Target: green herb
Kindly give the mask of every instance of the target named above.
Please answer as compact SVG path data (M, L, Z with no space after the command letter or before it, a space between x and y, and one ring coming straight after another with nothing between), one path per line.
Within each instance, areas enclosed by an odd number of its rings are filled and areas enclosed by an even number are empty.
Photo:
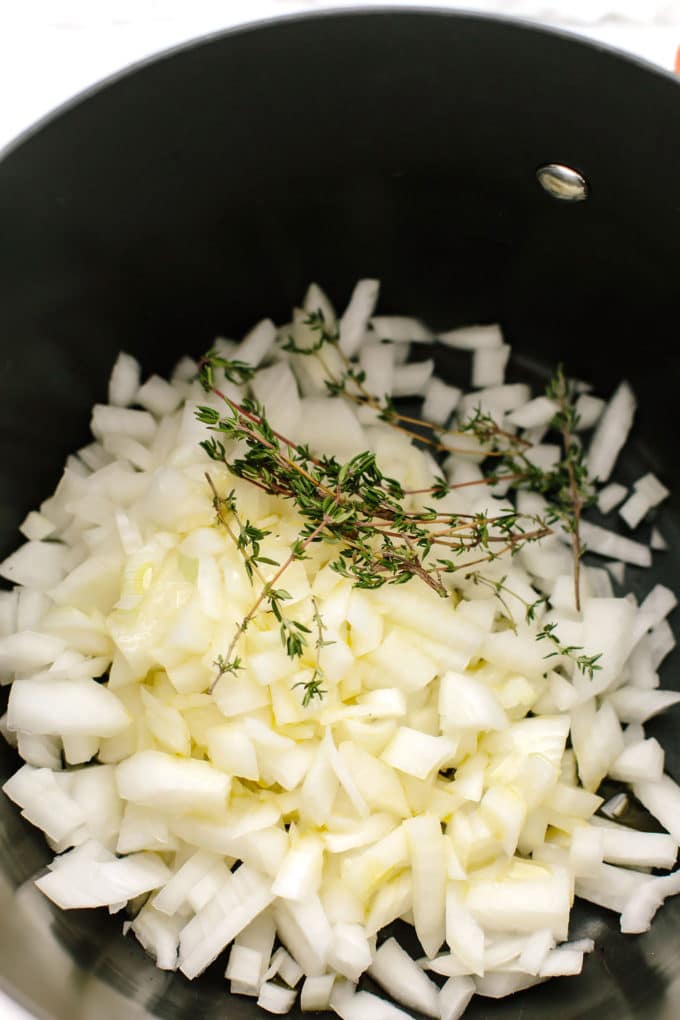
M580 445L574 434L577 423L573 390L560 367L547 388L547 395L559 405L552 425L561 435L565 455L550 471L537 468L527 455L529 442L504 430L479 407L458 429L458 434L474 436L496 462L493 470L470 482L451 484L441 475L428 490L404 490L396 480L383 475L372 452L364 451L344 463L326 455L313 456L308 447L297 444L271 427L263 408L250 398L237 403L209 382L214 364L224 369L224 360L209 353L201 362L202 383L225 402L226 414L208 406L197 408L197 417L214 435L200 443L207 455L234 475L293 504L304 522L286 560L280 565L261 555L260 543L268 534L238 516L233 493L220 498L209 477L217 518L225 526L242 555L249 578L258 577L262 586L256 601L238 627L226 656L228 662L256 612L263 606L278 619L282 644L291 658L302 657L310 629L283 613L288 592L276 586L290 564L306 556L309 545L320 540L336 546L331 568L360 588L375 589L387 584L403 584L417 576L441 597L450 595L443 578L465 568L468 578L493 587L512 626L514 620L503 595L512 594L502 582L489 581L470 569L552 534L556 523L570 532L574 551L576 602L579 607L580 516L593 497ZM456 449L444 441L441 431L425 421L400 414L388 399L381 400L366 391L364 374L338 351L338 332L327 327L321 310L303 320L318 336L309 348L300 348L291 337L283 346L288 351L318 358L327 374L326 384L330 393L373 407L380 417L421 444L446 452ZM404 503L406 496L431 494L435 504L453 488L474 484L494 485L500 482L542 493L550 507L544 516L507 511L495 515L445 513L432 506L409 512ZM341 354L345 368L339 377L329 371L322 354L330 345ZM581 671L593 675L599 657L575 656L576 648L558 652L572 657ZM306 704L323 693L318 666L303 699ZM267 584L258 569L261 562L279 567ZM527 622L533 620L543 597L525 606ZM550 627L538 634L562 647ZM239 374L232 361L225 373ZM480 554L470 561L470 551ZM235 527L226 518L232 515Z
M540 606L549 604L548 596L541 596L531 602L529 602L506 585L506 577L496 580L487 578L477 572L472 572L466 575L465 579L484 586L491 589L503 607L506 619L513 630L517 631L517 625L505 596L510 596L524 605L524 616L527 623L535 622L537 610ZM544 657L549 658L561 656L571 659L578 670L592 680L595 672L600 669L599 661L601 654L591 656L575 654L582 651L582 646L563 645L556 631L557 623L550 623L543 626L536 634L536 640L548 640L555 648Z
M229 662L223 655L218 655L213 663L217 670L217 675L213 683L213 688L218 681L226 674L231 674L235 676L237 672L243 669L242 661L238 656Z
M312 597L313 619L316 629L317 635L315 643L315 663L312 677L307 681L300 681L292 686L293 688L302 687L303 691L302 706L307 707L317 697L320 701L326 692L321 685L324 679L324 675L320 660L322 648L334 643L324 639L325 630L323 620L319 612L316 599Z
M222 356L215 350L209 350L199 363L199 370L198 377L201 384L206 391L210 391L216 384L215 375L217 369L221 369L225 379L237 385L241 385L252 380L256 372L254 367L244 362L237 360L230 360Z
M449 594L440 576L461 569L455 559L475 549L483 553L475 562L486 562L550 533L550 528L537 516L506 512L497 515L440 513L435 507L409 512L403 506L404 491L397 481L382 474L373 453L366 451L343 463L332 457L312 458L308 450L273 432L261 408L249 400L240 405L225 397L230 414L223 416L210 407L199 408L196 415L216 436L202 443L205 453L232 473L279 497L292 501L305 522L292 551L293 558L299 558L310 541L322 538L339 546L331 567L360 587L377 588L386 583L403 583L416 575L443 597ZM434 545L449 550L451 558L427 559ZM226 453L225 441L238 444L239 455L228 458Z
M282 567L274 560L260 555L260 543L269 533L256 528L239 517L235 494L233 490L225 497L220 497L212 477L206 472L206 479L211 490L217 523L224 528L243 558L247 575L252 584L255 577L261 585L261 590L254 604L237 626L226 654L218 656L215 662L218 672L210 688L211 693L220 679L227 673L234 675L243 668L239 657L231 658L239 640L264 602L278 621L281 641L288 655L292 658L301 657L306 645L306 635L311 632L304 624L285 615L282 608L284 602L291 597L287 590L273 586L294 560L304 556L304 550L313 537L296 545ZM271 581L267 582L260 570L261 563L280 567ZM238 527L236 531L232 526L230 515Z
M322 310L309 313L303 321L305 325L318 334L317 339L310 347L299 347L293 337L289 336L287 341L282 345L282 349L289 352L305 355L315 354L327 345L336 345L339 339L339 331L329 329L326 325Z
M548 640L555 648L544 657L548 658L562 656L572 659L579 671L586 675L592 680L596 671L602 669L598 663L602 653L591 656L575 654L582 651L582 646L563 645L556 633L556 623L551 623L544 626L536 635L537 640Z

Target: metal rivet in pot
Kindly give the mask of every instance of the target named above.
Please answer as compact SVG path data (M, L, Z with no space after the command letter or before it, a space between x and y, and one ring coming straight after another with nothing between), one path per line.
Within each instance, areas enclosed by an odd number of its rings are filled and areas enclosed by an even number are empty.
M585 200L588 196L588 186L584 177L577 171L563 164L551 163L539 167L536 173L537 179L546 192L556 199L575 202Z

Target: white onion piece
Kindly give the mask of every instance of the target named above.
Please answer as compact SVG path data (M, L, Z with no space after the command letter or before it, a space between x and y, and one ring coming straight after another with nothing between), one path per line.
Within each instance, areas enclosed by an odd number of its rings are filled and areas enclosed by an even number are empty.
M482 996L496 999L503 998L530 987L538 983L541 979L534 976L520 973L492 972L480 977L475 978L476 993Z
M250 994L257 996L259 987L263 980L271 957L276 934L276 929L270 908L261 913L243 929L239 932L234 941L232 951L238 947L244 948L256 953L260 960L260 969L258 977L251 989Z
M371 316L370 324L378 337L382 340L388 340L394 342L428 342L432 340L432 333L419 319L403 316Z
M510 412L507 416L507 422L520 428L532 428L549 424L559 409L557 402L545 396L540 396L531 400L522 406Z
M179 932L183 922L178 918L171 918L156 911L147 903L137 915L130 926L136 937L145 950L152 955L159 969L173 971L177 969L178 963Z
M615 463L632 426L636 405L636 400L632 390L628 383L624 381L620 384L604 410L591 440L586 459L589 475L603 483L609 479Z
M576 400L574 408L577 420L576 428L579 431L587 430L597 423L605 407L605 402L604 400L589 393L581 393Z
M636 639L640 638L644 632L660 624L678 604L678 600L674 592L663 584L657 584L648 594L640 605L635 622L635 631Z
M296 435L300 427L301 413L301 403L296 380L288 364L277 362L277 363L259 370L252 381L251 386L255 399L267 409L267 416L272 428L288 436Z
M54 678L45 673L36 677L19 680L12 685L8 709L8 723L11 728L28 732L58 736L93 736L110 737L124 730L130 724L130 717L117 697L104 686L88 679L71 681Z
M617 713L621 721L631 723L642 723L680 702L680 693L672 691L652 690L645 690L633 687L626 687L615 691L610 697L610 701Z
M612 778L623 782L632 783L644 781L655 781L662 778L664 765L664 750L655 738L651 738L638 741L627 746L609 767L609 774Z
M474 351L472 365L472 377L471 381L474 388L479 388L502 385L504 380L505 370L510 354L510 347L506 343L494 348L480 348Z
M371 964L372 958L371 948L363 925L358 923L336 923L333 928L333 939L328 956L328 966L337 973L356 983Z
M446 893L447 861L446 846L438 817L424 814L404 822L411 861L414 927L421 944L428 957L434 957L444 940L446 932Z
M111 861L81 861L65 864L37 880L36 885L45 895L63 909L89 908L125 902L144 893L159 887L169 876L168 869L156 854L141 853Z
M481 349L498 348L503 344L503 336L499 324L492 325L480 325L459 327L453 330L438 333L437 338L443 345L463 350L474 351Z
M273 982L266 981L261 985L257 1002L261 1008L271 1013L278 1014L284 1014L290 1011L295 1001L296 995L295 990L286 988Z
M371 937L377 934L379 930L386 926L412 909L413 903L413 885L410 874L403 872L396 877L382 884L376 893L371 906L365 926L367 935Z
M433 736L412 728L401 726L397 731L381 756L382 760L401 772L423 779L441 767L455 752L455 744L444 736Z
M680 844L680 788L670 776L664 775L659 780L638 782L633 785L633 793L647 809L674 838Z
M364 386L368 392L377 396L381 399L392 396L394 363L391 345L374 342L363 344L359 357L359 367L365 374Z
M422 416L424 420L441 425L445 425L458 405L463 392L459 388L447 384L432 376L426 386L424 392L424 400L422 410Z
M432 1017L439 1017L438 988L423 972L394 938L390 938L379 947L368 971L371 977L395 998L401 1004Z
M582 970L584 953L581 951L561 946L550 951L547 956L539 972L539 976L543 978L580 974Z
M12 633L0 638L0 669L7 672L24 672L36 670L53 663L64 649L66 643L60 638L47 634L28 630L23 632Z
M669 491L653 474L649 473L634 482L634 492L618 512L630 528L635 528L647 513L651 509L659 505L669 495Z
M20 531L28 541L41 541L54 533L55 529L55 525L39 512L35 511L29 512L19 528Z
M618 513L630 529L635 529L646 515L650 508L650 504L643 494L639 492L633 492L622 506L619 507Z
M284 947L280 946L271 957L269 964L264 974L263 981L268 981L275 976L279 976L290 988L294 988L299 982L303 976L303 972L300 966L290 955Z
M48 590L61 581L67 566L65 546L58 543L43 541L28 541L0 563L0 576L14 584L21 585L43 591Z
M111 405L122 407L126 407L133 402L140 383L141 367L137 359L125 352L121 351L118 356L112 370L108 386L108 398Z
M134 402L138 404L143 408L158 417L171 414L180 404L182 400L182 393L160 376L154 374L147 379L137 392Z
M227 880L214 896L182 929L180 935L180 969L188 979L195 977L204 970L235 937L243 929L272 902L273 896L270 885L266 878L247 864L242 864Z
M283 899L301 901L306 900L317 893L321 881L323 861L323 843L319 837L307 836L292 844L279 869L272 887L274 895Z
M594 553L638 566L647 567L651 565L651 554L649 548L643 544L625 537L587 521L583 521L580 530L581 538L590 553Z
M331 995L330 1003L333 1010L343 1020L407 1020L411 1015L377 996L365 991L358 992L354 994L337 996L337 983Z
M369 847L344 860L343 867L343 878L353 891L359 896L366 899L386 880L407 866L409 862L408 846L404 826L400 825L387 835Z
M142 443L147 443L153 439L157 427L152 415L145 411L122 408L106 405L96 404L93 409L91 423L92 434L101 439L108 434L118 434L135 439Z
M649 639L649 643L651 655L651 663L653 668L657 669L666 656L672 651L676 644L675 638L672 629L665 619L650 630Z
M225 978L244 986L250 987L256 991L262 982L262 975L263 959L262 954L251 948L234 943L231 949L228 963L225 973Z
M38 768L47 768L58 772L62 766L62 755L63 743L59 738L51 736L11 731L6 728L6 714L0 721L0 729L8 743L16 747L23 761ZM66 758L65 748L63 754Z
M318 896L302 902L278 900L274 903L273 914L279 939L298 963L306 976L321 976L325 971L328 959L333 943L333 932Z
M463 397L458 408L458 417L460 421L465 421L478 409L483 413L490 415L499 424L505 415L526 404L530 397L530 389L526 384L520 383L510 384L491 384L482 389L470 392ZM463 437L456 436L453 445L458 446Z
M366 449L366 440L362 429L353 410L347 402L339 398L317 397L306 397L300 401L300 413L299 438L303 443L307 443L314 449L335 455L342 459L347 459ZM323 435L323 446L319 446L319 439Z
M394 368L392 387L392 395L395 397L417 395L422 395L425 391L434 369L434 361L430 359L425 361L411 362Z
M469 977L451 977L445 983L440 990L439 1005L441 1020L458 1020L464 1013L476 990L475 982Z
M652 530L650 541L651 548L655 550L663 551L667 549L668 545L665 539L659 529L655 527Z
M460 961L473 974L484 974L484 945L485 939L483 929L466 907L454 884L449 884L446 894L446 940L456 959Z
M616 482L612 482L600 489L597 498L597 506L601 513L606 514L610 512L624 500L628 491L627 487Z
M577 878L575 887L577 896L610 910L621 913L629 899L637 889L648 880L648 876L642 873L608 864L603 863L593 876Z
M22 815L55 841L62 841L85 823L85 817L81 809L57 782L55 775L50 768L34 768L27 763L4 784L3 791L8 797L22 808Z
M539 930L527 937L518 959L518 965L520 970L532 975L538 975L548 954L555 947L555 941L551 932L547 929Z
M521 933L530 933L538 929L549 928L557 940L563 940L567 935L571 893L570 875L564 870L556 868L543 879L494 881L490 879L471 882L465 905L480 925L491 930Z
M591 823L601 835L604 860L608 863L635 868L658 868L669 869L674 866L679 846L671 836L663 833L654 833L634 830L604 819L594 818Z
M479 731L502 730L508 725L508 720L494 693L473 677L459 672L448 671L441 677L439 691L439 712L443 719L443 724L472 729Z
M621 913L621 932L629 934L637 934L648 930L655 914L668 895L677 895L680 890L680 872L676 871L667 876L651 878L633 890Z
M364 337L369 320L373 313L377 302L379 290L379 281L371 279L359 280L354 289L349 302L339 322L340 332L339 348L348 357L352 357L358 350Z
M321 1011L329 1008L335 975L329 974L315 977L307 977L302 987L300 997L300 1008L304 1011Z
M666 499L670 495L669 491L656 477L653 473L648 473L639 478L634 484L634 489L643 495L651 508L657 506Z
M336 314L332 303L321 287L316 282L310 283L303 299L303 308L308 314L315 313L321 313L325 323L331 327L335 325L336 319Z
M208 763L190 759L183 759L155 750L139 751L117 767L117 784L121 798L149 807L180 812L219 812L225 807L230 785L229 777L213 768Z
M234 360L241 361L253 367L257 367L265 357L276 340L276 327L270 319L263 319L254 326L239 344L234 352Z
M195 360L187 356L182 356L175 365L172 372L171 380L174 384L191 382L195 379L198 372L198 366ZM110 398L108 402L113 403Z

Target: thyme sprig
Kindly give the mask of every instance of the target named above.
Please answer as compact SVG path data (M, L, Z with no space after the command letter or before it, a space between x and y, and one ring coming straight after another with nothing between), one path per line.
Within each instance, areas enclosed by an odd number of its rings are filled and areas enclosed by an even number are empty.
M513 489L527 489L544 495L549 507L546 517L548 525L559 524L570 537L572 547L575 607L580 611L580 564L584 549L580 537L580 523L583 510L595 501L595 490L589 478L583 449L575 434L578 422L573 385L565 376L560 365L546 386L546 396L557 404L558 409L551 422L551 428L560 435L563 451L562 458L552 467L546 470L533 463L526 450L507 450L499 466L503 470L485 477L496 481L504 477ZM484 427L483 416L478 422Z
M254 604L237 626L226 654L218 656L214 662L218 672L210 688L211 694L220 679L227 673L234 675L242 668L242 660L238 656L231 658L240 637L244 634L263 602L268 603L268 608L278 621L281 641L290 658L302 657L307 642L305 636L311 632L306 625L285 615L282 606L291 596L285 589L273 587L294 559L303 557L306 546L314 540L314 535L306 542L296 543L296 548L282 566L276 560L260 555L260 542L270 534L241 519L238 512L235 494L233 490L225 497L220 496L211 476L207 472L205 476L211 490L217 522L224 528L243 558L245 570L252 585L256 578L262 587ZM266 580L260 568L260 563L280 567L270 582ZM232 527L230 515L237 524L238 532Z
M224 357L216 349L210 349L199 362L199 379L206 390L216 385L215 373L220 368L225 379L233 384L241 385L250 381L254 378L257 369L250 364L237 360L231 360Z
M327 692L321 685L324 681L325 677L321 662L321 649L335 643L325 639L325 627L323 619L319 611L316 598L312 597L313 619L316 630L315 651L315 657L313 673L310 679L306 681L300 681L293 685L293 688L302 687L303 691L302 705L306 708L316 698L321 700Z
M529 442L503 429L479 407L459 425L458 434L474 436L497 462L480 480L453 484L441 475L429 489L405 490L396 480L382 474L372 453L362 452L346 462L313 453L272 428L262 407L248 397L238 403L215 386L215 369L221 369L228 380L247 382L248 372L211 351L200 362L199 377L205 389L224 401L226 414L208 406L197 408L197 417L214 435L200 443L208 456L236 476L272 495L291 501L304 522L287 558L281 565L262 555L260 544L269 534L239 516L233 492L221 498L208 475L216 514L241 553L251 584L256 577L262 586L252 606L237 627L226 655L220 658L218 678L231 670L238 642L262 607L277 617L282 644L291 658L302 657L311 629L283 612L289 593L277 584L294 560L305 558L310 544L321 541L336 547L330 567L360 588L375 589L387 584L404 584L416 576L443 598L450 594L443 578L465 568L468 577L493 587L512 626L513 617L503 596L517 596L501 582L491 581L470 569L516 552L527 544L552 534L557 522L572 535L577 601L579 582L578 564L582 553L579 532L581 512L593 499L580 445L574 435L577 423L573 392L560 367L546 392L559 406L552 425L562 436L564 456L550 471L535 466L528 455ZM328 392L374 408L378 417L423 444L445 452L461 452L443 441L441 431L430 423L398 413L388 398L380 399L366 391L364 373L340 352L338 330L328 328L320 310L303 321L318 337L309 347L302 347L290 336L283 347L292 353L317 357L324 367ZM443 512L429 506L407 511L404 500L411 495L431 495L436 504L452 489L472 484L493 485L503 481L513 488L527 488L545 495L549 508L545 516L506 511L493 515ZM592 677L599 656L576 655L580 648L562 645L550 624L537 633L556 647L548 654L570 657L581 671ZM319 653L323 643L321 618L314 603L313 618L317 631L315 669L302 697L305 705L323 694ZM322 351L331 345L339 352L344 368L340 378L328 370ZM543 597L525 605L526 620L532 621ZM273 578L267 582L259 569L261 563L278 566Z
M465 575L465 579L489 588L499 601L504 611L505 617L511 628L516 632L517 624L505 595L520 602L524 608L525 623L535 622L538 609L543 605L550 605L548 596L540 596L530 602L506 584L507 576L495 580L488 578L475 571ZM563 644L556 632L557 624L553 622L544 625L536 632L536 640L545 640L555 647L545 657L546 659L558 656L570 659L578 670L592 680L595 672L601 669L599 663L601 653L590 656L583 654L582 646Z
M562 366L559 366L546 391L546 395L557 402L559 409L552 421L552 427L561 433L564 454L558 471L556 500L562 522L571 536L574 567L574 592L576 610L580 611L580 564L584 550L580 537L580 522L583 509L595 501L595 490L589 479L582 446L575 438L574 433L579 421L576 410L573 385L565 378Z
M274 434L261 408L249 400L240 405L224 396L230 413L224 416L209 406L197 409L198 419L217 435L201 443L210 458L223 464L230 472L277 496L293 501L305 524L293 549L299 555L313 531L339 547L331 568L363 588L377 588L386 583L400 584L417 575L443 598L449 595L440 575L457 571L463 565L454 561L462 554L477 549L483 554L475 562L486 562L550 533L550 528L538 517L508 511L495 515L441 513L429 506L414 512L405 510L402 485L381 473L373 453L366 451L343 463L332 457L312 458L308 449L285 438L285 444ZM448 550L452 558L427 560L434 547ZM237 443L240 455L227 457L225 442Z
M578 669L592 680L596 671L601 669L599 662L602 653L590 656L583 654L577 656L577 652L582 652L582 646L566 645L562 644L556 632L557 624L553 622L545 625L537 632L536 637L538 641L545 640L554 646L553 650L548 653L544 658L551 658L557 656L563 656L572 660Z
M342 396L356 404L368 406L376 412L378 418L420 443L442 453L470 454L470 449L453 445L447 441L446 436L472 434L487 446L487 456L503 456L509 449L530 447L528 441L501 429L489 416L475 416L456 430L445 430L423 419L404 414L397 410L391 398L387 396L380 397L369 392L366 387L366 374L346 356L338 345L339 331L327 324L323 313L320 309L309 314L302 322L318 335L316 341L308 347L299 347L291 337L283 346L283 350L292 351L298 354L315 356L322 366L325 374L325 385L329 396ZM327 345L337 350L343 368L339 375L331 369L323 357L322 351Z

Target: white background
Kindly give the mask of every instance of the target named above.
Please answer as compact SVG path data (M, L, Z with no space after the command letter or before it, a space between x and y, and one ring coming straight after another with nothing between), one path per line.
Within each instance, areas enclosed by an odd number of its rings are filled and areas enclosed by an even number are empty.
M318 0L0 0L0 149L39 118L95 82L151 54L206 33L246 21L314 9L368 6L363 0L340 0L330 4ZM680 42L680 0L505 0L460 0L457 4L434 0L421 6L442 6L516 14L573 30L607 42L669 68L673 66L676 50ZM391 6L405 6L403 0L392 0ZM418 0L410 0L408 6L420 6ZM379 1L372 6L386 6Z
M202 35L245 22L314 9L369 6L364 0L339 0L332 4L316 0L0 0L0 150L50 111L98 81L150 55ZM673 67L680 40L680 0L506 0L461 0L457 3L392 0L388 4L376 1L371 6L433 6L490 12L527 17L600 40L667 68ZM0 991L0 1020L30 1020L27 1013L5 999Z

